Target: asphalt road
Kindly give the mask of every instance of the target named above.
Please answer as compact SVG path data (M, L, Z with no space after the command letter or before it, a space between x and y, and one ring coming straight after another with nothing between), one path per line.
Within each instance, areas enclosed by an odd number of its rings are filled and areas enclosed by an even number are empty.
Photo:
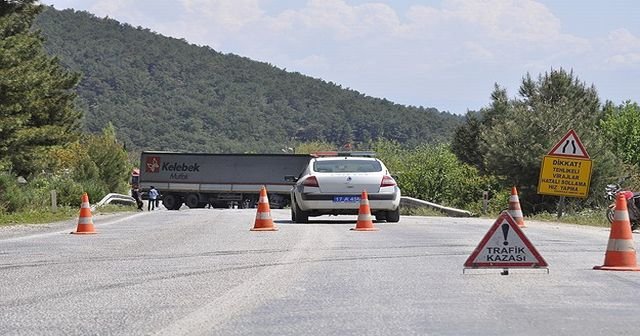
M549 273L542 270L511 270L509 275L500 275L500 270L472 270L463 274L463 264L495 220L427 217L403 217L398 224L376 223L377 232L354 232L355 217L323 217L308 224L291 224L288 210L272 210L278 232L252 232L255 210L202 210L160 211L93 218L98 234L82 236L68 234L76 228L73 221L37 227L0 228L0 335L636 335L640 334L640 272L594 271L591 267L603 264L609 229L527 221L526 235L549 264Z

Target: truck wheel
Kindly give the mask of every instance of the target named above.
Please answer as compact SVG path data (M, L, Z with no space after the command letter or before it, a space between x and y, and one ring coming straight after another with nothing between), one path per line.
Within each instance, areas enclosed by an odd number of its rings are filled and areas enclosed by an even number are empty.
M392 223L394 223L399 222L400 218L400 209L399 207L395 210L386 212L386 221Z
M189 194L188 194L185 199L185 203L190 209L194 209L199 207L200 202L199 197L197 194L193 193Z
M181 205L181 201L179 196L172 194L166 194L168 195L164 195L162 201L164 206L169 210L177 210L179 209Z

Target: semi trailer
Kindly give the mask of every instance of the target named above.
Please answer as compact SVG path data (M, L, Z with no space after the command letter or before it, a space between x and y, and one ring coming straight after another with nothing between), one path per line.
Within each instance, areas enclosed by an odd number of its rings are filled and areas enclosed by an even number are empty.
M236 206L240 208L255 207L259 199L260 188L266 187L271 207L282 208L290 204L290 190L313 156L304 154L222 154L146 151L141 154L139 177L139 188L145 193L153 186L160 192L163 204L168 210L178 210L184 204L190 208L201 208L208 205L223 208Z

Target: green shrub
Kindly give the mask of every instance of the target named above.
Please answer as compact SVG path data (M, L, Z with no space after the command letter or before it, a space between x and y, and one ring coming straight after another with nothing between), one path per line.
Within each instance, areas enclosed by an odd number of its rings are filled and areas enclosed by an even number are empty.
M435 209L427 207L401 207L401 215L408 216L421 216L438 217L442 217L446 216L445 214Z
M62 207L67 206L74 208L80 207L81 197L84 192L88 192L90 202L95 203L102 199L110 191L105 183L98 178L89 180L77 181L73 178L73 174L69 173L60 176L43 174L29 181L23 185L16 182L16 177L6 173L0 173L0 212L5 213L10 213L31 210L36 210L46 208L51 206L51 191L55 189L56 193L57 205Z
M109 190L105 183L101 181L90 180L88 181L82 181L81 186L82 190L88 194L90 203L94 203L98 202L105 196L109 193ZM77 195L77 201L79 205L80 199L82 192Z
M27 207L27 199L22 190L22 186L17 183L16 177L6 173L0 173L0 212L7 213L18 211Z
M566 214L559 218L558 218L556 213L543 212L524 219L529 219L534 220L558 222L593 226L610 227L611 224L608 221L606 217L606 208L597 208L595 209L584 209L580 211Z
M392 173L398 177L397 181L402 191L403 195L417 198L447 206L469 210L479 214L482 207L482 194L484 190L494 190L498 188L497 179L480 175L477 169L469 165L460 162L451 151L448 146L442 145L435 146L431 145L424 145L411 149L402 149L399 144L383 140L376 143L374 148L378 156L387 166Z
M486 213L483 209L483 205L482 200L472 202L467 205L466 209L476 214L482 214L488 216L495 217L499 215L502 211L508 209L510 193L510 190L502 190L497 192L489 192L489 198Z

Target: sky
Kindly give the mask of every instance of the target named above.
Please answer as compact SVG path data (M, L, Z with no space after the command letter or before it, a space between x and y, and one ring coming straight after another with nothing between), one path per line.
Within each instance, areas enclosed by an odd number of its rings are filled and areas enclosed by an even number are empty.
M72 8L149 29L163 35L184 39L192 44L209 46L218 52L235 54L340 85L370 96L382 98L404 105L431 107L457 114L488 107L495 83L505 88L510 97L516 97L523 77L528 74L535 78L554 69L572 70L579 80L596 88L601 99L620 104L628 100L640 103L640 2L634 0L280 0L40 0L44 4L60 9Z

